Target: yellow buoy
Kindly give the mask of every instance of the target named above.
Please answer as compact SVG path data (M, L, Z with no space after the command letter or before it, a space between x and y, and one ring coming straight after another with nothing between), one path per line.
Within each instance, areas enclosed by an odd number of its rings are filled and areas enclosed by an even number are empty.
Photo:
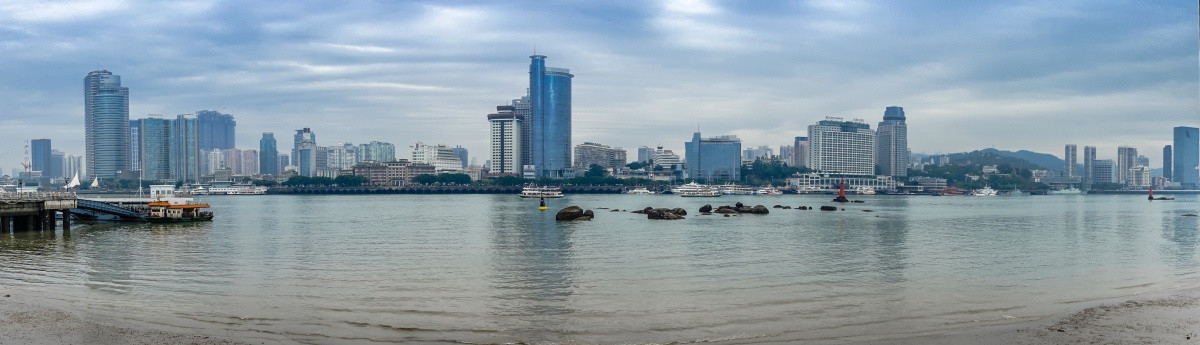
M540 204L538 208L539 211L543 211L547 210L547 208L545 204L545 200L544 197L540 199Z

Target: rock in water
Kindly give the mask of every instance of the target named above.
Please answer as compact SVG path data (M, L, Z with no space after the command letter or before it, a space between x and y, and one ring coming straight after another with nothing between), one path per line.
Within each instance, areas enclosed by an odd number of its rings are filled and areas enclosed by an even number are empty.
M681 208L674 208L676 209L672 209L671 212L682 216L687 214L686 210L685 210Z
M750 213L755 214L769 214L769 209L762 205L757 205L752 208L752 209Z
M837 209L837 207L831 206L822 206L821 205L820 210L825 211L836 211Z
M700 206L699 212L703 213L712 212L713 209L711 204L706 204L701 207Z
M556 221L568 221L573 220L580 217L584 215L584 210L577 206L569 206L564 208L557 212L556 217Z
M735 203L735 208L739 208L744 207L744 204L740 202L736 202L738 203Z
M646 213L647 215L647 219L656 219L669 220L684 219L683 215L675 214L673 209L659 208L655 208L657 209L652 209Z
M592 210L585 210L581 216L589 218L586 220L589 220L595 217L595 216ZM579 218L575 219L578 220L579 220Z

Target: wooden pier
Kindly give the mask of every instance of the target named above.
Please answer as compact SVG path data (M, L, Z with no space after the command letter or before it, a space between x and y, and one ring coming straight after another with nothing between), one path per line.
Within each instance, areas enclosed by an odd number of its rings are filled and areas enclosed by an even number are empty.
M75 193L2 193L0 197L0 233L4 233L20 231L37 231L48 230L53 231L56 227L57 214L61 213L63 231L70 231L71 209L78 205Z

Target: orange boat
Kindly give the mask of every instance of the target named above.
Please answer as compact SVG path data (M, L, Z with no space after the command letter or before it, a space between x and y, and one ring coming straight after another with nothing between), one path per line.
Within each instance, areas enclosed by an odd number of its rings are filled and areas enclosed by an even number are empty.
M148 204L149 208L149 213L146 218L149 222L162 223L210 221L214 218L212 212L205 212L200 210L211 207L206 203L182 204L172 204L166 201L153 201Z

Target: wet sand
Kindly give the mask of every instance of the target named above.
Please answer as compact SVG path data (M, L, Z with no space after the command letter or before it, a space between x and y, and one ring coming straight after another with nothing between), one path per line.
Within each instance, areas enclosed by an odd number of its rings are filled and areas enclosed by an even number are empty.
M116 321L99 319L89 316L60 303L27 297L32 293L24 292L0 290L0 344L54 345L61 344L164 344L225 345L249 343L197 334L187 334L155 330L137 329L121 326Z

